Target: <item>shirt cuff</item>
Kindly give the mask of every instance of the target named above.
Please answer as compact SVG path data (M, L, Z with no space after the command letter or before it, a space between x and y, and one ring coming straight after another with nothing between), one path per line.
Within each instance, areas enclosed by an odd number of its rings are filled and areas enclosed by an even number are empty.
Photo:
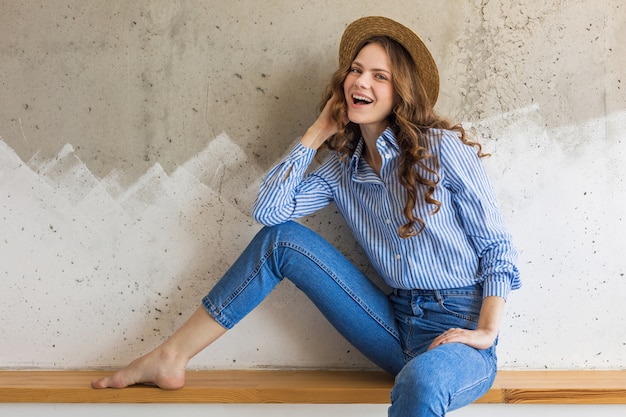
M506 300L511 290L511 286L508 282L504 281L496 280L486 280L483 284L483 298L491 296L496 296L504 298Z
M306 159L312 159L315 155L317 152L315 149L309 148L303 145L300 140L298 140L289 154L289 158L294 157L294 158L303 157L310 157Z

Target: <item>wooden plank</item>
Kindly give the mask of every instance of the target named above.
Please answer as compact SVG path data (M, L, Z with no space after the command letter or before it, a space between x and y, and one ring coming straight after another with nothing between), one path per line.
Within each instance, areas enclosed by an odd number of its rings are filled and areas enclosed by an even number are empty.
M0 371L0 403L244 403L383 404L389 402L389 394L394 378L383 372L339 371L319 371L252 370L248 371L187 371L186 385L182 390L169 391L143 385L120 389L93 390L89 381L111 373L99 371ZM626 404L626 371L500 371L491 390L476 402L483 403L570 404Z
M150 386L140 385L122 389L112 389L96 390L91 388L90 381L111 372L85 371L44 371L0 372L0 402L79 403L326 403L330 404L371 403L389 403L389 392L394 380L389 374L380 372L334 371L282 371L188 371L186 377L186 383L183 389L172 391L163 390Z
M494 385L494 389L500 389L503 393L503 402L508 403L523 404L626 404L626 370L588 370L572 371L568 370L550 371L500 371Z

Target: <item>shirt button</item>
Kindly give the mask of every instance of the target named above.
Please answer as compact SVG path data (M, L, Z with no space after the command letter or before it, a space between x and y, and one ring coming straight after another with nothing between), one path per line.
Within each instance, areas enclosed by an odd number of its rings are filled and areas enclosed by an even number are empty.
M400 260L401 259L401 255L397 254L398 255L395 255L396 260Z
M390 219L386 219L386 224L391 224L391 220Z

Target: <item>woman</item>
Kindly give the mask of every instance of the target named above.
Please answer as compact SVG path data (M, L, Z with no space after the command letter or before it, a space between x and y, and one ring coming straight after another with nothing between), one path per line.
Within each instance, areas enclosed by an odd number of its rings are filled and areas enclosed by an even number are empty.
M515 252L496 205L494 194L479 160L480 146L467 140L461 126L453 126L433 112L439 89L438 69L426 47L414 32L391 19L369 16L349 24L340 43L340 65L329 84L320 115L289 154L264 180L252 214L265 226L206 297L201 306L177 332L159 347L111 376L93 382L94 388L117 387L150 382L167 389L183 387L186 362L232 327L265 298L285 276L303 290L340 333L372 361L397 377L391 396L390 416L442 416L481 397L490 387L496 374L495 347L505 300L511 290L520 287ZM334 201L379 274L393 290L386 295L326 241L313 232L291 221L326 206ZM304 174L321 146L332 150L321 166L309 175Z

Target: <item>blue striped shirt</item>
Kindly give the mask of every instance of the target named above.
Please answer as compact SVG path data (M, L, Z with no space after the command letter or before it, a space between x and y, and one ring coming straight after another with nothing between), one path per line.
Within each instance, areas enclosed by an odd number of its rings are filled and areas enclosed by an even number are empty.
M362 157L364 142L360 141L351 157L343 160L332 151L319 168L308 174L306 172L317 152L298 143L283 161L274 167L262 182L259 195L253 208L253 217L263 225L275 225L307 215L335 202L375 269L390 287L404 289L434 289L457 288L483 283L483 296L498 296L506 298L511 290L519 288L521 284L516 264L517 255L498 208L492 187L475 149L462 143L453 131L431 129L427 134L430 150L439 160L438 172L440 180L433 197L442 203L437 214L431 214L432 208L420 200L416 205L416 214L425 221L426 227L419 235L401 239L397 229L408 221L403 213L406 193L398 179L399 148L391 129L387 129L377 141L377 147L383 159L379 177Z

